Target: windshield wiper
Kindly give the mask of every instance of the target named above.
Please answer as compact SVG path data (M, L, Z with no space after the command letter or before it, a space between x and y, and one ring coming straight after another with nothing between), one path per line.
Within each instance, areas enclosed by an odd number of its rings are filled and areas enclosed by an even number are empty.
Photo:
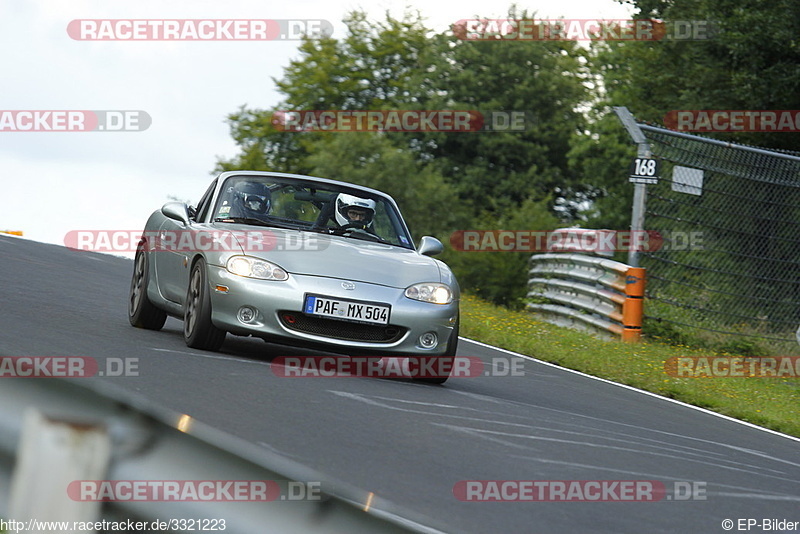
M250 217L222 217L214 219L214 222L241 223L262 226L296 230L300 229L299 227L292 225L278 223Z
M388 244L392 244L391 242L382 237L364 230L356 228L339 228L325 227L321 230L327 231L328 234L333 235L348 237L356 239L373 241Z
M214 219L214 222L239 223L252 224L262 226L268 226L268 223L260 219L253 218L247 217L219 217Z

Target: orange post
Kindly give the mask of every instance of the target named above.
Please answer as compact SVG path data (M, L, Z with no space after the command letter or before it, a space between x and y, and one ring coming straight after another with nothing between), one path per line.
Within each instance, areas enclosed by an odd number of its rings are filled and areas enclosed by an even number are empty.
M637 342L640 340L643 314L643 303L645 287L645 268L631 267L627 270L625 279L626 287L625 291L626 297L623 307L623 325L622 340L628 342Z

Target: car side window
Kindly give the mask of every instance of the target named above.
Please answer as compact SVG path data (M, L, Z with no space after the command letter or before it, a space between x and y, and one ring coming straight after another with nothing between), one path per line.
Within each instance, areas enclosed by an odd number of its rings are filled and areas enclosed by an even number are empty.
M209 210L209 209L215 188L216 188L217 180L214 180L198 203L196 210L196 215L192 218L196 222L204 220Z

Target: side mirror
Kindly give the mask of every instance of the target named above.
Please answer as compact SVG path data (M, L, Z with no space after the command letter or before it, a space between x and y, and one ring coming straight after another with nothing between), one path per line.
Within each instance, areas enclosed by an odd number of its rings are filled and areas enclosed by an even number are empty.
M444 250L443 244L439 240L434 237L430 236L423 236L421 239L418 251L420 255L432 256L436 255L440 253Z
M187 205L181 202L168 202L162 206L161 213L168 218L181 222L185 225L189 225L189 217Z

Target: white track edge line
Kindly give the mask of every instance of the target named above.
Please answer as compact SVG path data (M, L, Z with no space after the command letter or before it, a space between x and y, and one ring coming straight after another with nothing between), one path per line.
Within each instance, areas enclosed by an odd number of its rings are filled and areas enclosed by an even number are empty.
M459 339L465 341L525 359L554 368L555 368L595 380L623 388L665 401L680 405L692 409L736 423L795 441L800 442L800 438L786 434L710 410L675 399L656 394L652 392L598 377L572 369L548 362L529 356L509 350L459 336Z

